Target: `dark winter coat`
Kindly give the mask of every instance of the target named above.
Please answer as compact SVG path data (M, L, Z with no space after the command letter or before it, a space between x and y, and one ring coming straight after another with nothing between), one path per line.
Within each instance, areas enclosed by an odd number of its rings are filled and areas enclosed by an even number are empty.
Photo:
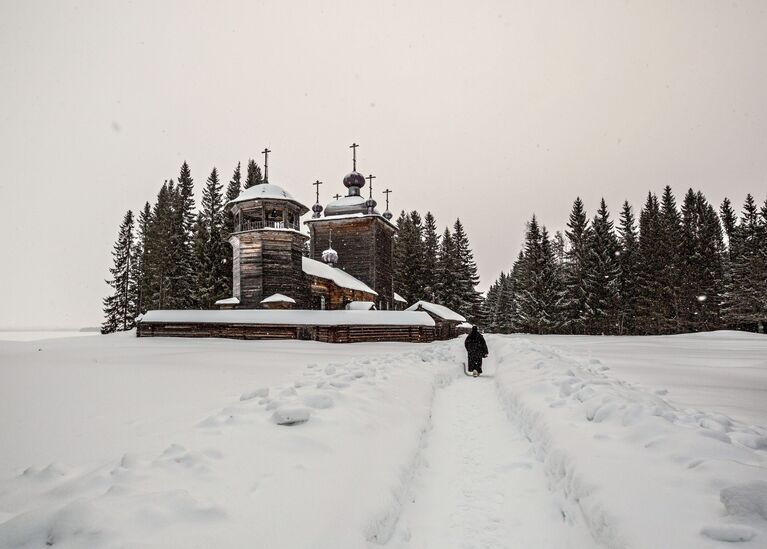
M468 353L469 372L470 371L476 370L481 373L482 359L488 355L488 348L484 338L478 331L477 327L475 326L465 340L465 347Z

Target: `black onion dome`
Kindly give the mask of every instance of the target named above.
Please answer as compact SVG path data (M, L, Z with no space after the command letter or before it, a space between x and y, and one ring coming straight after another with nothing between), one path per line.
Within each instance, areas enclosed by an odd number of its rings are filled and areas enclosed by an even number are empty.
M393 216L393 214L388 210L383 213L383 217L388 220L391 220Z
M348 188L353 187L357 187L362 188L365 184L365 177L358 172L354 171L345 176L343 180L343 184Z
M365 206L370 209L374 209L377 205L377 203L374 199L370 198L365 202Z
M322 212L323 208L319 203L315 203L312 207L312 211L316 213L318 213Z

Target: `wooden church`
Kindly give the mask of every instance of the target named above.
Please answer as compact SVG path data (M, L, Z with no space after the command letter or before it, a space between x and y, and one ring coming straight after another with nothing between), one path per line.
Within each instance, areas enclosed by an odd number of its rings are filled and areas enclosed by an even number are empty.
M233 296L217 301L218 311L148 311L138 323L138 336L164 335L201 337L274 338L297 338L336 342L357 341L431 341L435 334L433 318L423 312L403 311L405 301L393 291L393 243L397 230L388 207L388 196L391 191L386 188L386 210L381 214L373 197L373 175L365 177L357 171L356 144L352 144L353 170L342 179L347 195L338 195L324 207L318 202L320 181L316 181L316 201L311 210L278 185L271 183L268 176L268 148L264 152L264 182L244 190L240 196L226 205L227 214L233 216L234 230L229 236L233 260ZM301 220L310 210L311 219Z
M303 222L308 228L308 236L301 229L301 217L310 210L281 187L268 181L268 150L263 151L266 155L264 183L249 188L226 206L234 220L234 231L229 238L233 255L233 296L217 303L222 307L238 309L272 308L273 300L269 301L276 293L291 299L288 303L296 309L345 309L349 303L361 301L374 303L378 310L395 309L393 285L393 241L397 227L391 222L392 214L387 210L381 215L372 196L372 175L368 177L368 198L362 197L362 190L366 185L366 178L356 170L356 144L353 144L353 171L342 179L347 191L347 196L338 196L324 208L319 202L319 181L315 182L317 201L312 208L312 218ZM308 244L309 256L303 256Z

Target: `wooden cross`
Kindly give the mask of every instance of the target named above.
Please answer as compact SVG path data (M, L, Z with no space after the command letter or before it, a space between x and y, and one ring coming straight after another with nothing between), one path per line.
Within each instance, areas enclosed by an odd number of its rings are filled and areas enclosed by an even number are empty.
M334 198L337 200L341 198L341 195L340 194L336 194L335 196L334 194Z
M389 195L392 191L387 188L383 193L386 195L386 209L388 212L389 208Z
M354 143L349 147L353 149L353 171L356 171L356 149L359 145L355 143Z
M319 203L319 185L324 184L320 181L318 180L311 185L314 185L316 188L316 202Z
M268 154L272 151L267 148L266 147L262 153L265 157L264 164L264 183L268 183Z
M376 176L371 174L369 175L368 175L366 179L368 179L369 183L369 198L372 198L372 180L377 177Z

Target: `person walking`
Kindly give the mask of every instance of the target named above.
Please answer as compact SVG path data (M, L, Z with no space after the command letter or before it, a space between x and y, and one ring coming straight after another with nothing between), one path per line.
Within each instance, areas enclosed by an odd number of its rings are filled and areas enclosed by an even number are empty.
M465 347L468 353L468 369L475 378L482 373L482 359L488 357L488 348L485 339L479 332L477 327L473 325L471 332L465 339Z

